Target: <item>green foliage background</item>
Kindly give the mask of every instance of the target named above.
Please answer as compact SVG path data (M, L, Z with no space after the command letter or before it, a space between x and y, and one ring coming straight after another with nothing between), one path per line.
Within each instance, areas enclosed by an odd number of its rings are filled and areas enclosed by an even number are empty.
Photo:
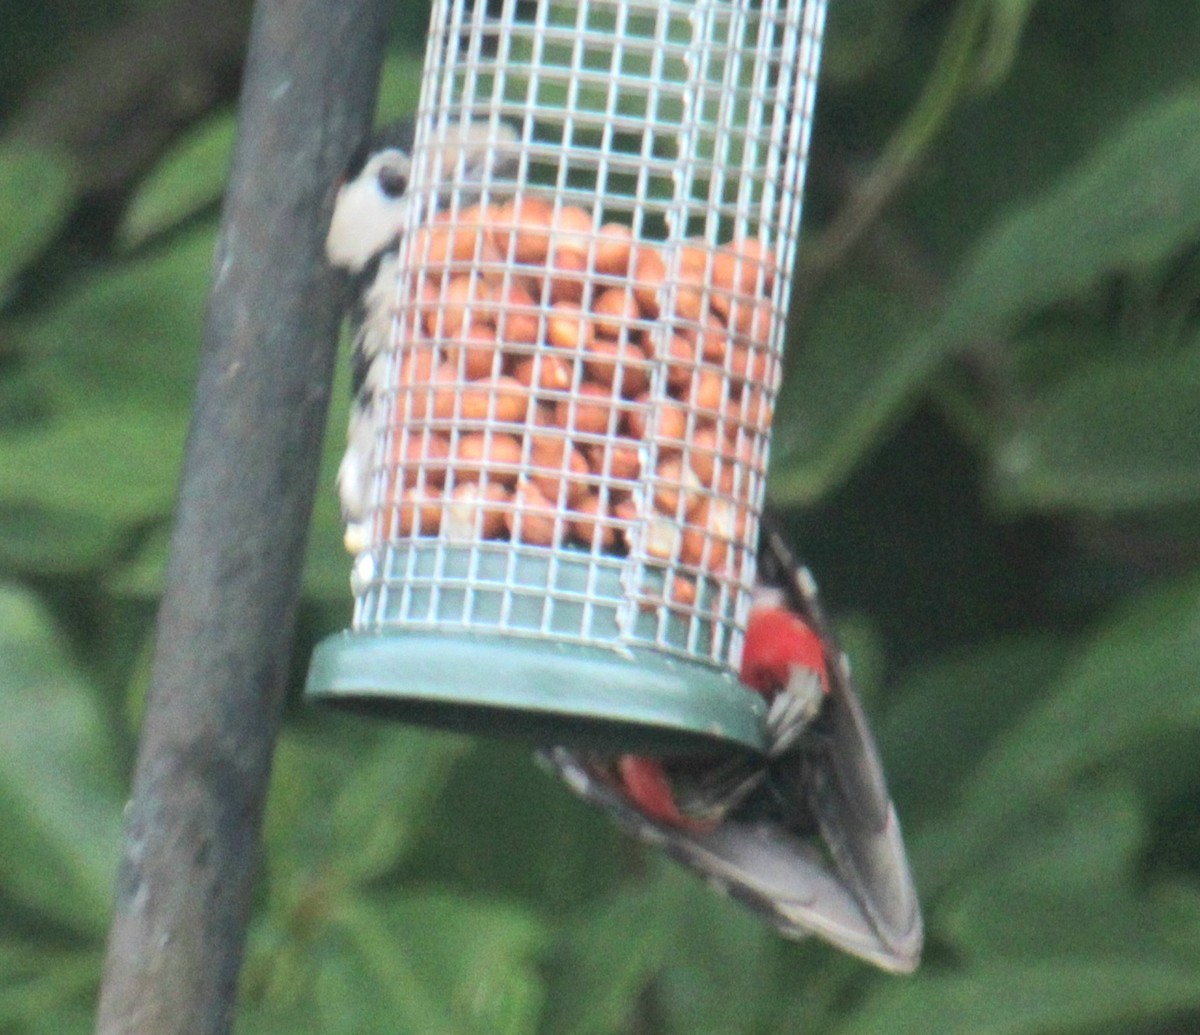
M309 713L294 697L277 755L266 833L266 862L243 973L240 1033L776 1033L1030 1035L1200 1031L1200 426L1200 13L1195 0L832 0L808 194L798 316L773 456L772 491L828 596L860 673L909 842L929 925L927 960L913 979L886 977L819 944L791 944L617 832L538 771L521 748ZM0 136L0 1034L89 1031L202 317L219 195L233 135L233 111L219 109L189 128L135 191L103 248L63 263L82 180L69 158ZM130 6L79 1L6 11L0 92L10 100L69 52L60 41L108 27ZM298 674L315 639L346 624L350 607L331 477L345 416L340 388L309 556ZM421 59L398 42L384 78L381 119L413 107ZM397 40L420 40L423 5L405 5Z

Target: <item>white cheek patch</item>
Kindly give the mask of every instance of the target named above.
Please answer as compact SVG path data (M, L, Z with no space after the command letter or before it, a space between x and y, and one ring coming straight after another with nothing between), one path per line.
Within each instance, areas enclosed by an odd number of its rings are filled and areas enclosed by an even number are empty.
M397 165L397 157L390 153L385 157L373 159L355 179L346 183L339 189L326 242L326 255L330 263L357 273L377 254L389 245L404 228L408 200L403 196L392 198L384 194L378 184L378 171L383 163Z

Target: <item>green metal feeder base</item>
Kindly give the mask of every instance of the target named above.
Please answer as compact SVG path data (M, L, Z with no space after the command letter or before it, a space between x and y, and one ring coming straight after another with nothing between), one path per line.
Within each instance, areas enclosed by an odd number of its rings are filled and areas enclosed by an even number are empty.
M619 634L626 605L621 563L599 564L586 553L512 550L418 541L382 550L369 560L380 577L369 581L359 603L377 625L328 638L314 652L306 692L310 698L339 707L442 728L519 738L534 743L627 752L687 753L734 748L763 750L764 706L762 700L717 666L681 654L690 641L707 651L713 629L708 623L693 629L684 618L668 615L663 627L654 611L638 611L629 641ZM642 581L651 594L662 594L662 573L647 573ZM658 636L673 650L654 649Z
M648 649L612 650L513 637L413 630L383 633L344 633L325 639L314 652L306 690L308 698L346 710L384 716L407 722L479 734L512 737L538 744L624 752L695 753L734 748L763 751L763 702L728 675L701 664L672 659Z

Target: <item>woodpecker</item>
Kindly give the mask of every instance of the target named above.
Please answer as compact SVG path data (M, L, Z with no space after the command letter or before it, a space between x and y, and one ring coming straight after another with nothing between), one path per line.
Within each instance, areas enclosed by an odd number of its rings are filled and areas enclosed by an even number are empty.
M325 247L328 263L349 273L356 301L350 317L354 330L352 353L352 406L345 451L336 479L345 527L345 547L355 556L367 546L365 519L371 484L371 456L378 429L378 403L386 366L382 361L391 336L396 288L397 248L407 224L415 123L404 119L379 129L352 157L338 186ZM466 121L446 128L440 162L444 175L453 176L461 198L469 204L472 190L489 174L497 181L509 173L515 163L514 132L509 125Z
M788 938L814 935L887 970L903 974L917 967L923 940L922 919L897 816L848 666L824 617L812 576L795 560L778 534L767 528L759 550L758 573L739 675L748 692L760 694L768 704L763 756L731 752L724 756L660 759L634 755L601 756L552 747L538 757L584 799L607 810L623 827L671 855L717 888L748 905ZM364 521L385 349L391 334L397 245L407 224L412 124L383 129L353 160L338 191L326 247L328 260L354 277L360 293L354 342L354 397L346 452L337 475L349 551L357 554L366 544ZM492 144L512 141L511 129L464 124L450 137L442 168L458 170L460 192L486 175L502 176L512 160Z
M767 750L761 759L739 755L666 760L634 756L603 757L554 748L539 755L582 798L606 810L626 830L666 852L716 888L747 905L789 938L817 937L895 974L911 972L918 964L923 942L923 922L896 811L888 792L878 753L852 682L849 666L826 622L811 574L797 563L778 533L767 529L759 552L758 575L739 675L748 691L768 699Z

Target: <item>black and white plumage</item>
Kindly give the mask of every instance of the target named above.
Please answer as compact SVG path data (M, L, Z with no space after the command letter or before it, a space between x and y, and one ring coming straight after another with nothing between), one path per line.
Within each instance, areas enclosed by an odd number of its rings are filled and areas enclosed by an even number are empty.
M357 303L351 318L354 324L352 390L354 394L346 450L338 470L338 489L345 524L345 548L356 555L367 546L367 531L364 521L371 490L371 457L378 431L378 407L386 365L383 361L391 339L397 284L398 244L408 224L414 124L407 120L380 129L353 157L338 189L326 243L326 255L331 265L344 269L353 278ZM490 124L464 122L445 131L440 155L430 156L447 176L454 176L454 187L463 203L473 202L472 188L488 177L500 178L511 168L514 133L505 123Z
M624 783L611 758L589 756L558 748L541 755L578 795L606 810L625 829L669 854L714 887L749 906L787 937L817 936L888 971L907 974L917 967L923 942L923 922L896 811L890 799L878 754L852 681L847 660L838 649L823 614L811 575L796 563L778 535L768 531L760 553L756 608L783 608L817 636L824 656L827 685L816 709L810 708L812 681L794 667L771 710L768 757L757 761L735 757L660 763L681 803L705 787L715 800L686 806L688 815L717 815L716 824L682 825L649 815ZM780 717L779 700L794 696L801 705ZM743 678L755 658L743 659Z
M789 614L818 646L816 662L791 665L770 705L767 731L770 747L762 760L736 755L679 762L642 760L665 778L671 805L685 821L655 815L621 770L620 760L550 748L541 757L578 795L608 811L624 827L667 852L715 886L747 904L789 937L814 935L892 972L909 972L918 964L923 938L922 919L895 810L849 670L824 617L811 576L795 563L779 536L767 532L760 554L754 614ZM407 225L412 126L404 125L384 131L352 164L339 191L327 243L328 260L356 277L360 300L354 343L354 400L346 452L337 475L349 550L356 554L366 546L365 514L369 502L372 452L378 433L377 405L392 326L396 281L396 246ZM502 163L482 126L464 125L447 147L442 168L458 170L467 187L484 175L486 160ZM758 660L750 655L743 662L743 674Z

